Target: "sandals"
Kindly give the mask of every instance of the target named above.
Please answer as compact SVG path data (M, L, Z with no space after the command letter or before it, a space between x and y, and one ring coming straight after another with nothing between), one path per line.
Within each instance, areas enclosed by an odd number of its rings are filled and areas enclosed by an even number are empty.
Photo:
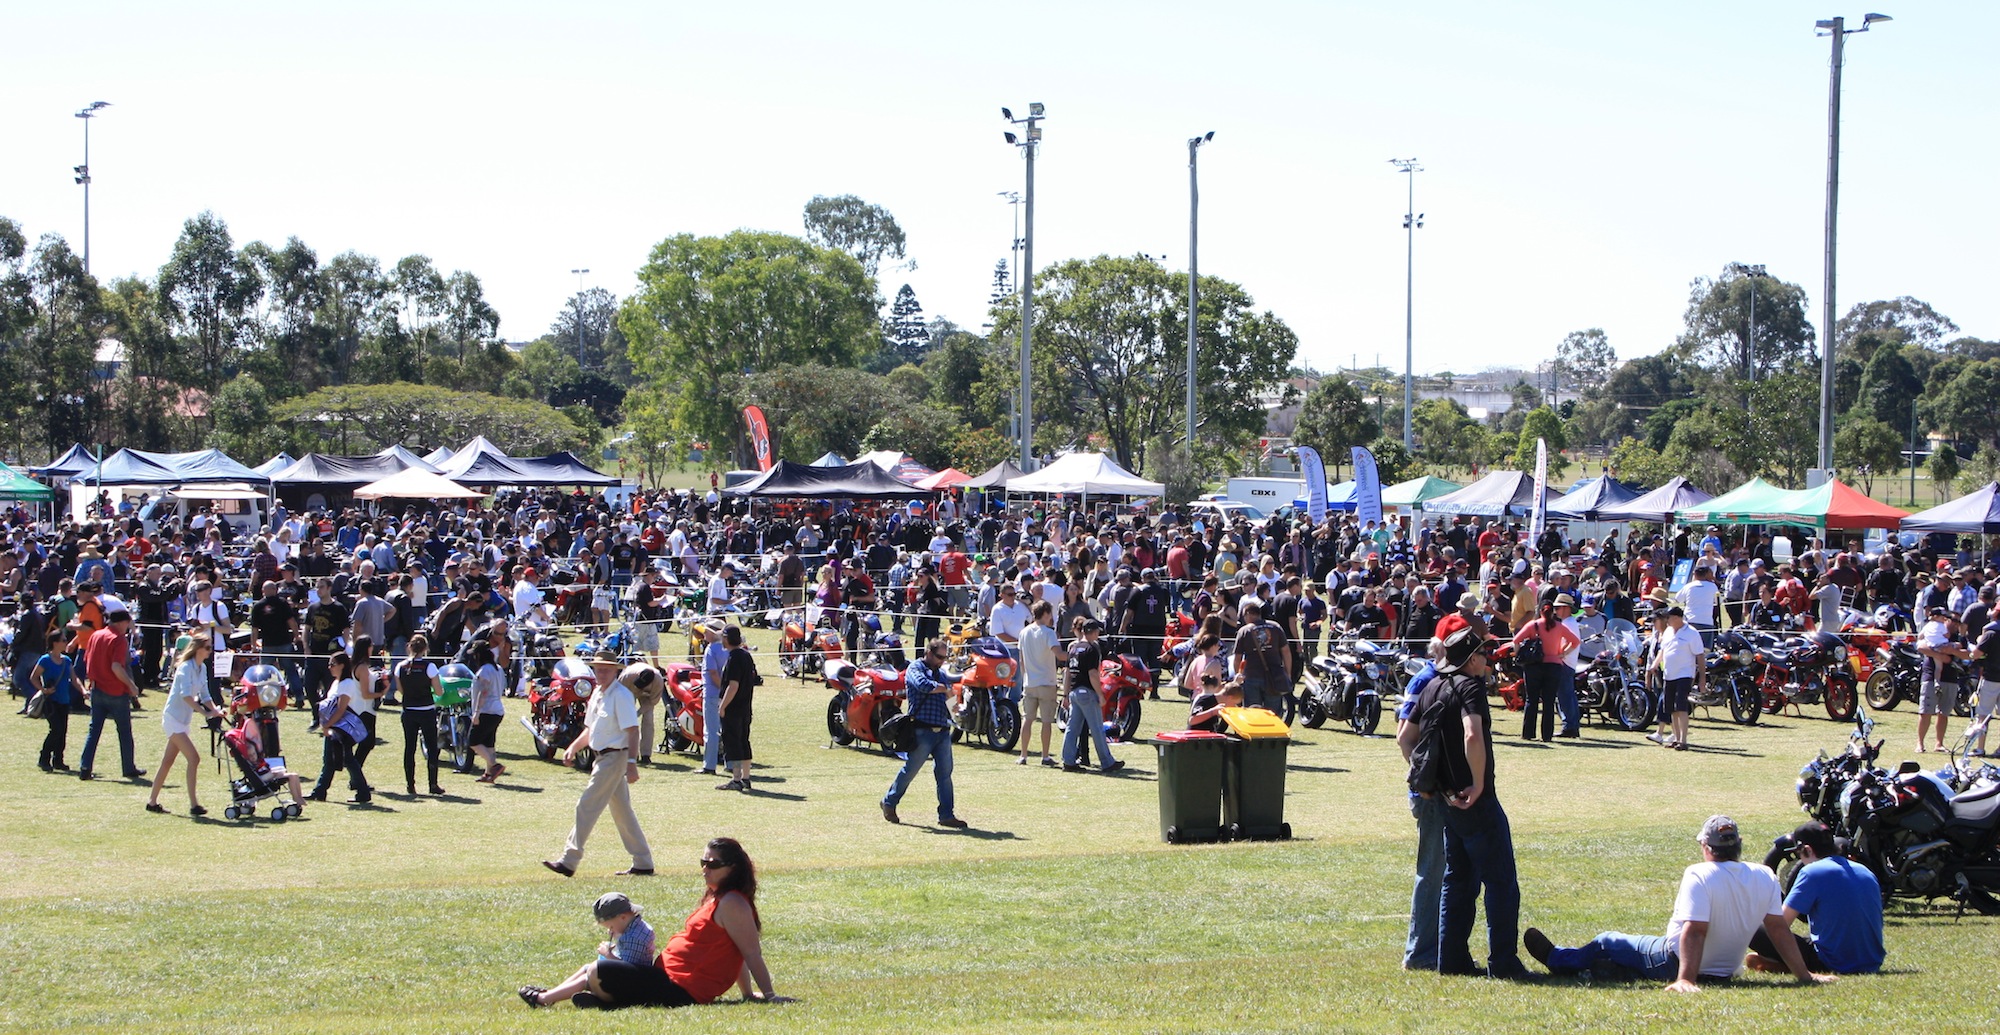
M542 1003L538 996L547 990L537 986L525 985L518 990L517 995L531 1008L545 1008L547 1004Z

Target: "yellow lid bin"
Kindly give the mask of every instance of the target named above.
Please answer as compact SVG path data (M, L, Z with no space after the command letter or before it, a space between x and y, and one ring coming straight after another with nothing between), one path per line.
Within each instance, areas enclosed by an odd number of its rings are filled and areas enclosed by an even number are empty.
M1280 717L1269 711L1259 708L1230 707L1222 709L1220 715L1230 732L1237 737L1246 739L1289 738L1289 729Z

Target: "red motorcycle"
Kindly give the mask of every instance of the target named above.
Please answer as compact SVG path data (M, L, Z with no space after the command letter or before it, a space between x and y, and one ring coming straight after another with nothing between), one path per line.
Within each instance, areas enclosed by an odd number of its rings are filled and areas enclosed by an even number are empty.
M1180 685L1181 672L1192 654L1191 641L1198 627L1190 614L1177 612L1169 617L1155 668L1159 672L1172 674L1174 683L1184 697L1190 696L1186 687Z
M1767 636L1756 637L1755 660L1762 665L1757 691L1763 695L1763 711L1776 714L1789 705L1795 709L1822 702L1830 719L1847 724L1855 719L1858 697L1858 683L1848 661L1849 650L1838 635L1821 631L1779 641Z
M1100 704L1107 739L1122 742L1131 742L1136 738L1143 700L1153 687L1152 672L1138 656L1128 654L1110 656L1100 663ZM1067 732L1070 716L1068 694L1059 695L1057 707L1057 727Z
M807 626L804 609L785 611L781 627L780 668L786 675L801 679L810 679L810 673L822 672L825 662L843 659L844 653L842 637L830 613L823 611L813 625Z
M584 731L584 717L589 699L595 688L594 677L587 675L553 675L546 684L531 682L528 693L530 711L519 720L533 737L537 755L544 760L557 760L565 750Z
M1513 642L1503 639L1491 642L1488 657L1492 671L1491 680L1508 711L1522 711L1525 706L1524 670L1515 657Z
M832 743L848 746L857 740L879 745L881 725L903 710L902 700L905 694L905 672L887 667L861 669L843 659L824 661L822 669L825 684L835 691L827 707L827 727Z
M694 751L698 753L705 748L705 708L703 676L699 666L675 661L664 666L666 720L661 748L662 752Z

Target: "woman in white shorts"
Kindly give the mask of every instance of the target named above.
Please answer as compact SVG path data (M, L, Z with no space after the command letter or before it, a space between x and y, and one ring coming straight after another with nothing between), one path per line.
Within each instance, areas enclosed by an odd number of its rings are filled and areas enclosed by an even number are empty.
M209 663L212 653L212 641L207 635L196 635L176 656L176 669L162 714L163 727L168 739L163 759L156 770L146 811L156 813L168 811L158 801L168 774L177 758L185 758L186 783L191 815L200 816L207 812L198 802L196 782L200 758L189 733L196 709L211 717L221 716L209 695Z

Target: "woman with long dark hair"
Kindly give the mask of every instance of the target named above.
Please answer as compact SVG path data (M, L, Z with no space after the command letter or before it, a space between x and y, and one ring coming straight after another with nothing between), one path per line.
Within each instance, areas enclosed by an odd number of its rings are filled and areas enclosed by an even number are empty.
M734 983L748 1002L780 1003L793 1001L774 993L771 977L761 953L761 920L755 905L757 882L754 864L738 841L724 837L710 840L700 860L706 885L703 897L681 932L674 936L652 965L604 958L589 966L577 977L551 990L525 985L518 994L531 1007L544 1007L572 999L579 1008L615 1009L634 1006L676 1007L714 1002Z
M1556 612L1559 593L1555 587L1548 587L1541 596L1536 617L1524 623L1512 638L1517 658L1528 641L1538 641L1540 657L1522 664L1525 698L1522 738L1535 739L1538 710L1540 714L1540 741L1551 742L1555 733L1559 693L1564 679L1565 655L1579 645L1579 638L1562 621ZM1566 736L1575 736L1574 732L1565 729Z

